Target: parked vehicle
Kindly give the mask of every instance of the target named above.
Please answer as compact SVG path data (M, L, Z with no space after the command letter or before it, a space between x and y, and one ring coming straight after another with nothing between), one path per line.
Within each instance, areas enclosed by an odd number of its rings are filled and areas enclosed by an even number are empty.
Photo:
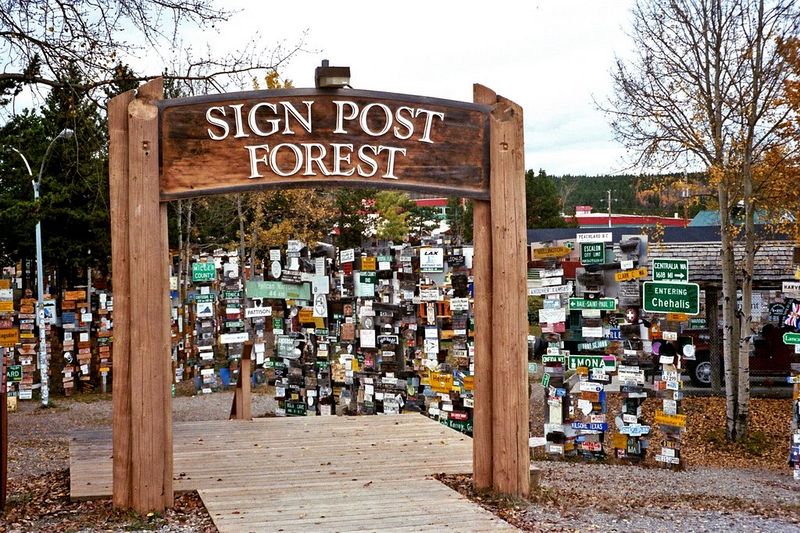
M790 375L791 362L800 362L800 354L795 354L794 346L783 344L783 334L788 331L794 331L787 328L782 328L770 323L766 325L753 337L750 348L750 377L773 377L782 381L785 377ZM712 371L710 357L710 338L708 330L685 330L673 345L677 353L683 353L683 347L688 344L694 345L694 360L683 356L683 364L693 385L700 387L709 387L711 383Z

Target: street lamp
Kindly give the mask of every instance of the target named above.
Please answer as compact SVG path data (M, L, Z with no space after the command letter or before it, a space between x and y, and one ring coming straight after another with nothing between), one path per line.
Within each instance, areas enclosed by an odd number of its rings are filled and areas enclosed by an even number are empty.
M45 323L43 293L43 268L41 226L40 216L35 228L36 244L37 280L38 297L37 302L37 321L39 329L39 348L38 361L40 370L41 382L40 392L42 405L47 407L49 400L49 390L48 367L46 346ZM37 179L32 181L34 193L34 200L39 202L41 181L45 165L53 146L60 138L71 138L74 134L73 129L65 128L50 142L42 159ZM31 179L33 177L33 173L26 157L17 148L9 147L22 157Z

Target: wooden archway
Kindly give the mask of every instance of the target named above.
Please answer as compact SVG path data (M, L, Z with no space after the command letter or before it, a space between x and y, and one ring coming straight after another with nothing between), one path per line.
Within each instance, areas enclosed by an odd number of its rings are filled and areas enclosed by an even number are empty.
M474 479L477 486L516 496L528 495L529 487L525 191L524 180L522 108L485 87L474 85L474 103L344 89L282 90L219 95L163 101L163 80L157 79L112 99L109 105L111 221L115 312L113 415L113 505L142 512L160 511L173 505L173 487L167 218L166 201L174 198L282 187L334 186L388 188L474 198L475 366Z

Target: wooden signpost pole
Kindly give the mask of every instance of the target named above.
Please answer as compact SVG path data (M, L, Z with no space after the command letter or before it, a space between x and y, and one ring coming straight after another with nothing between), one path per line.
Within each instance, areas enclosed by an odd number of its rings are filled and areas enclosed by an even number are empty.
M490 248L479 250L477 208L475 223L477 257L491 251L491 316L487 319L476 312L476 328L479 320L484 320L484 328L491 328L491 370L478 368L480 340L476 341L476 372L491 372L490 387L476 393L476 409L487 408L479 403L481 397L491 396L491 486L496 492L525 497L530 491L530 466L528 442L529 428L529 413L527 371L527 304L526 273L527 263L523 127L521 107L484 87L476 86L475 93L482 103L491 104L489 149L490 153ZM480 449L475 452L476 485L483 486L487 469L482 463L486 456L484 434L477 430L478 423L486 419L486 413L475 412L475 425L479 436L474 445Z
M110 181L112 204L113 281L115 292L128 298L121 298L122 323L115 314L115 362L113 435L114 445L114 476L113 497L115 506L132 508L140 512L161 511L173 504L172 469L172 450L168 302L168 255L166 205L160 205L159 176L159 142L158 111L153 102L163 95L163 80L157 79L139 88L136 99L128 92L112 101L109 112L111 139ZM117 341L121 332L123 340L121 354Z
M492 431L492 261L492 234L490 205L488 201L475 200L473 206L473 239L474 249L473 264L474 286L475 354L475 381L473 422L473 478L475 487L479 489L488 489L492 487L493 474ZM473 87L474 102L479 104L494 105L496 101L495 92L476 83Z

